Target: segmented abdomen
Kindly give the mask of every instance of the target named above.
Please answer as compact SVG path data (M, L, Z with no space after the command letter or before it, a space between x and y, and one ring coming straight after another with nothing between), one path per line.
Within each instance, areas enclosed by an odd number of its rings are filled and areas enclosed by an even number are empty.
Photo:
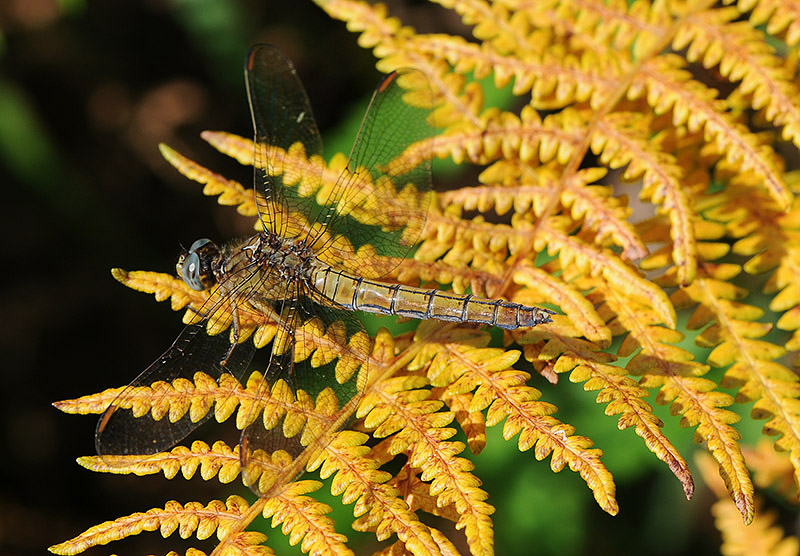
M336 303L349 309L389 315L397 315L420 319L436 319L446 321L483 323L506 329L531 326L551 322L549 310L496 299L489 299L431 289L425 289L379 282L358 277L330 268L319 268L314 273L314 284L319 292Z

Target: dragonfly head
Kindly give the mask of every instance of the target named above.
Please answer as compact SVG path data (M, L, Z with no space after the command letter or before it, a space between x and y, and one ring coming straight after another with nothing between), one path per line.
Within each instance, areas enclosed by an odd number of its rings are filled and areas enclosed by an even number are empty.
M217 282L213 271L212 264L219 254L219 249L211 240L204 238L194 242L188 250L185 250L180 253L176 267L177 273L189 287L197 291L202 291L210 288Z

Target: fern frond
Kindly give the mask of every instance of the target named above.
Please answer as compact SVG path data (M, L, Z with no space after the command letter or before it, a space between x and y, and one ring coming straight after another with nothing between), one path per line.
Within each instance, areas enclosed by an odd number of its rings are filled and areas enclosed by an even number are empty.
M205 186L202 192L208 196L219 196L218 203L224 206L236 206L237 212L245 216L256 216L257 209L252 192L237 182L226 178L213 172L182 155L165 144L160 144L159 149L164 158L184 176ZM227 144L235 143L235 139L242 139L230 134L212 134L208 133L203 136L208 140L213 139L222 140ZM252 142L250 142L251 151L249 164L252 164Z
M474 295L488 296L493 286L499 285L500 279L494 274L480 268L470 268L466 269L462 266L450 264L443 261L428 261L429 254L418 251L420 260L405 259L399 262L387 276L395 278L398 282L412 284L416 282L435 282L441 284L452 284L452 290L457 293L464 293L468 287ZM430 248L434 242L430 242L426 245Z
M751 257L742 267L747 273L754 274L773 271L763 291L768 294L775 294L770 303L770 310L783 313L776 323L778 329L793 331L793 336L786 344L787 349L796 351L800 346L800 292L795 279L800 271L800 205L796 202L790 211L784 214L770 209L769 205L762 207L759 212L745 210L744 198L733 198L713 214L725 217L726 225L738 239L732 249L735 253Z
M551 225L551 221L539 221L537 227L542 237L535 239L536 243L542 242L541 249L558 256L561 269L569 268L572 274L584 272L592 276L600 276L610 285L626 292L633 300L653 308L661 321L671 327L675 325L675 310L663 290L636 273L632 268L616 257L609 250L596 248L583 242L578 238L568 234L559 226Z
M468 1L438 0L437 3L458 13L466 25L472 29L473 36L487 44L491 44L496 51L502 53L507 53L531 41L528 35L529 27L522 17L511 21L509 8L498 2L492 4L479 0Z
M180 279L174 276L161 273L145 271L126 271L115 267L111 272L112 276L122 284L137 291L154 294L157 302L161 302L170 299L171 308L176 311L188 306L200 307L207 300L207 295L190 288Z
M625 167L623 178L627 180L643 179L640 198L658 204L670 220L670 237L673 243L672 256L681 283L689 284L696 275L697 256L693 225L694 216L684 184L686 178L675 157L662 149L662 141L652 137L645 118L629 113L615 113L597 121L591 144L592 151L600 156L601 161L613 167Z
M306 480L292 483L278 495L271 498L264 503L263 517L272 519L272 528L281 525L282 533L288 537L290 545L294 546L302 541L301 550L311 555L322 555L328 554L345 555L353 553L345 544L347 537L335 531L333 521L325 515L331 511L330 507L304 495L317 490L323 485L317 481Z
M154 508L146 512L133 514L100 524L87 530L80 535L64 543L49 548L52 553L67 555L77 554L93 546L104 545L146 531L159 531L164 538L176 532L184 539L194 535L200 540L205 540L216 534L218 540L227 539L242 517L249 509L249 505L243 498L233 495L224 502L215 500L205 506L197 502L191 502L184 505L174 501L169 502L162 508ZM233 542L240 545L249 546L262 543L267 538L263 534L250 532L237 535Z
M705 440L707 446L719 463L742 515L752 517L752 487L742 454L737 442L741 436L729 425L740 419L735 413L722 409L732 404L733 400L729 395L713 391L718 387L714 382L697 377L708 372L708 366L697 363L690 353L674 345L684 337L680 333L656 325L658 317L620 297L616 290L610 289L604 293L607 302L624 328L630 331L629 336L619 349L619 356L625 356L641 348L626 367L631 374L643 376L639 385L648 389L659 389L657 401L661 404L671 404L671 413L682 415L682 426L697 426L696 440Z
M573 40L583 49L602 53L615 52L626 53L629 49L637 59L654 49L654 44L660 43L659 30L668 22L668 15L664 7L640 1L630 3L617 0L601 3L561 2L550 0L543 2L529 3L516 0L501 0L501 3L516 11L519 18L524 17L533 28L553 29L551 41L563 39L574 34Z
M672 110L672 125L685 125L691 133L702 129L707 141L730 163L738 166L742 172L752 171L780 206L785 209L790 206L793 196L783 178L782 169L773 150L741 123L737 122L727 111L723 101L717 100L715 91L691 79L687 71L683 69L684 60L671 54L648 61L637 76L637 80L628 96L633 99L645 94L648 102L657 115Z
M214 406L217 419L221 422L229 417L244 397L241 386L237 380L228 374L223 374L218 382L205 373L197 372L194 376L194 382L179 377L171 383L160 381L147 386L108 389L101 393L54 403L57 408L67 413L90 414L98 414L103 412L116 400L120 409L130 410L136 418L150 414L155 421L167 418L172 422L178 421L188 413L193 423L202 420ZM126 395L123 399L117 398L124 390Z
M518 446L520 450L525 451L535 446L535 457L540 460L551 455L551 468L555 473L567 466L578 472L592 490L599 505L613 515L618 511L614 495L615 489L611 476L599 460L601 450L589 449L591 442L586 438L572 435L575 429L549 416L556 410L551 404L537 401L541 394L536 389L523 385L530 375L509 367L520 357L518 352L509 352L485 347L486 336L472 331L454 329L438 336L434 335L427 339L427 344L417 355L410 365L412 369L428 365L427 375L434 386L447 386L456 392L465 393L477 388L470 403L471 411L487 411L486 425L493 426L504 420L503 435L507 440L519 434ZM424 335L427 327L423 323L417 333Z
M140 476L155 474L160 472L168 479L172 479L180 472L185 479L191 479L199 468L202 480L209 480L215 477L223 484L236 480L240 473L240 457L238 451L238 446L232 449L222 441L217 441L211 446L198 440L192 443L191 447L177 446L168 452L144 456L91 456L78 458L78 463L89 470L119 474L133 474Z
M380 438L391 436L388 449L392 453L407 453L409 466L421 470L421 480L430 482L430 493L438 499L437 504L444 507L453 504L459 515L456 528L464 528L472 554L491 554L493 545L493 530L491 521L488 517L495 509L483 501L489 496L479 488L480 482L471 472L473 468L472 462L456 456L464 449L463 443L446 441L457 432L445 426L454 418L453 413L437 411L443 404L439 401L429 399L430 391L420 388L428 383L423 377L397 377L382 382L379 389L373 388L362 402L359 411L364 417L364 425L369 430L374 430L374 435Z
M526 213L533 205L535 214L540 214L555 195L560 194L563 207L569 210L572 217L577 221L584 220L584 225L596 233L596 242L601 243L608 239L621 248L625 257L631 259L642 258L646 253L646 249L627 219L630 211L623 203L611 196L611 189L592 183L605 175L605 170L600 168L581 170L564 182L560 181L557 174L546 166L535 170L520 162L501 160L486 169L480 176L480 180L487 185L470 187L448 191L439 195L440 204L450 208L457 206L465 210L475 210L486 212L493 209L500 215L512 210L516 213ZM504 183L492 183L492 180L502 180Z
M653 414L653 407L643 400L650 392L625 375L625 371L620 367L608 364L611 359L610 354L596 353L591 357L583 350L580 354L568 351L560 356L555 366L556 373L571 371L570 382L585 382L584 390L601 390L596 399L597 403L607 404L605 415L621 415L617 425L621 431L634 425L636 434L642 438L647 446L660 460L664 461L683 485L687 499L691 499L694 491L694 484L688 465L675 447L662 432L663 422Z
M733 400L729 395L714 391L718 386L710 380L688 375L684 372L671 370L657 375L650 372L642 378L642 385L647 388L661 387L658 395L659 403L672 403L672 412L683 415L681 421L684 426L698 426L695 439L706 441L708 449L720 465L720 472L739 510L746 521L752 520L754 508L753 503L753 488L738 441L740 437L739 433L729 426L739 420L739 416L722 408L732 405ZM643 356L636 364L641 368L653 366L660 367L669 359L659 355L661 349L653 353L651 347L646 344L643 347ZM696 288L706 280L700 278L689 288ZM706 370L698 368L694 374L704 374Z
M218 300L220 293L216 293L217 297L210 296L208 292L192 290L182 281L172 276L160 273L143 271L127 271L120 269L112 269L112 276L125 286L144 293L153 293L159 302L170 298L172 310L178 310L187 307L182 321L187 324L199 321L204 306L211 305ZM278 316L263 310L248 309L240 306L238 313L240 327L238 341L244 341L252 335L257 347L262 347L271 341L277 328ZM214 313L206 316L208 333L212 335L219 334L230 328L233 320L231 303L223 303L216 306Z
M482 452L486 444L486 423L484 413L470 411L469 406L472 397L468 394L457 394L446 388L439 389L434 388L431 395L435 399L441 399L452 413L462 432L466 435L467 443L471 453L477 455Z
M718 367L729 367L723 380L724 385L739 387L738 399L744 402L756 401L752 414L754 418L769 418L764 430L772 434L778 434L777 444L783 449L792 451L792 459L800 458L800 439L795 432L800 420L795 401L799 394L797 376L782 365L773 361L785 354L785 348L759 339L769 332L771 324L754 322L764 314L760 308L734 301L744 293L726 283L709 278L700 280L682 292L694 301L701 304L705 310L694 319L693 326L704 326L713 315L717 323L706 328L696 341L702 345L714 348L708 358L710 363Z
M797 555L800 551L800 540L795 536L785 535L782 529L775 524L776 516L774 512L765 513L759 508L758 516L749 524L743 524L737 508L725 495L725 489L713 472L713 464L708 457L699 457L703 454L698 454L697 462L704 479L719 500L715 502L711 510L715 518L715 525L722 534L722 548L726 554L736 555L767 554L779 556Z
M574 285L563 282L556 277L542 269L527 264L520 267L513 277L514 283L525 287L514 294L514 300L521 303L534 304L540 303L546 300L555 304L568 316L571 323L582 334L588 339L600 345L606 346L611 343L612 333L593 305Z
M380 462L368 457L369 449L363 445L368 436L359 433L343 431L323 450L318 459L309 461L308 470L312 471L319 468L320 476L324 479L333 475L331 491L335 496L342 495L343 504L355 503L353 511L356 517L362 516L360 530L374 530L378 540L385 540L394 533L410 552L417 555L440 554L439 548L428 527L422 524L401 498L397 489L386 483L392 475L378 469Z
M800 539L794 536L786 535L782 527L776 524L777 518L776 512L772 511L766 512L757 507L759 517L748 526L743 526L737 508L729 499L723 499L716 502L711 510L715 518L715 524L718 530L722 532L722 550L732 556L748 556L754 554L766 554L778 556L792 556L800 553Z
M743 13L750 12L750 21L755 26L766 24L766 31L772 35L784 35L784 39L788 46L795 46L800 40L800 10L794 3L783 0L740 0L737 4L737 8Z
M694 13L683 19L673 41L673 47L677 52L689 46L686 55L690 62L701 61L706 68L719 67L720 74L732 82L739 82L738 93L749 97L751 105L755 110L762 110L766 119L782 129L782 137L800 147L800 91L793 81L793 76L774 53L773 49L764 39L764 34L746 21L733 22L740 16L736 8L731 7Z
M794 468L788 454L778 451L772 442L762 437L755 447L746 447L745 452L746 461L753 474L753 483L762 490L770 489L779 496L784 504L797 505L798 501L798 489L794 479Z

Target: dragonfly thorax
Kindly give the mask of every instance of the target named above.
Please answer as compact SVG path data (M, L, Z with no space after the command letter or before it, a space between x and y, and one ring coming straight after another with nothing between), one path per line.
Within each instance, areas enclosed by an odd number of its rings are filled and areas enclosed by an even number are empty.
M201 239L182 255L178 263L178 273L191 288L199 290L207 289L218 284L227 291L252 292L257 291L261 299L282 299L287 293L287 284L310 283L316 260L313 250L301 239L289 239L270 232L262 232L243 241L236 242L217 249L211 242L203 243Z
M254 237L243 249L250 251L250 262L256 264L269 271L277 273L286 279L302 280L308 275L310 263L315 256L312 250L303 240L283 237L274 233L264 232Z

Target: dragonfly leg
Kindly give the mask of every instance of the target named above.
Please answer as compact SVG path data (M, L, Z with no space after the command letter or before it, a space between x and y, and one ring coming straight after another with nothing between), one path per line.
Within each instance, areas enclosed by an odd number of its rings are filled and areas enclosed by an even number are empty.
M208 312L202 311L202 308L194 308L190 306L186 309L196 315L202 319L204 319L208 318L209 314Z
M231 340L230 346L222 360L220 361L220 365L224 368L228 363L231 356L234 350L239 343L240 335L240 329L238 305L234 302L231 302L232 325L231 326Z

